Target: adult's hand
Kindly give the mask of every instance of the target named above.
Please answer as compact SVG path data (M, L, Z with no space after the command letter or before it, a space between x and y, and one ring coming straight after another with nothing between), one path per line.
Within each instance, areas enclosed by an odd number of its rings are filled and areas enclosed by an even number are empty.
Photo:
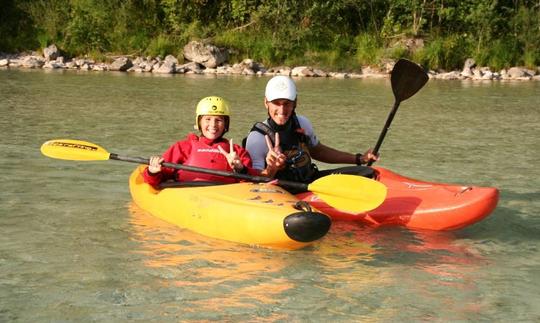
M360 164L367 164L371 162L374 162L379 160L379 155L375 155L372 148L370 148L359 157Z
M276 171L284 168L286 163L286 157L281 150L280 143L279 134L275 132L275 140L273 145L268 135L265 135L265 138L268 149L268 154L267 152L266 159L267 169Z

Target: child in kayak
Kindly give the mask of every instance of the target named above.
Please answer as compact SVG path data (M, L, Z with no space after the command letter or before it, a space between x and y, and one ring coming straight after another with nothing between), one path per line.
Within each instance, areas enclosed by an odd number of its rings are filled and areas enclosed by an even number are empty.
M234 172L253 175L265 175L266 171L260 172L252 168L252 162L248 152L243 148L222 137L228 131L230 122L230 109L228 104L222 97L211 96L201 99L196 108L196 121L195 128L200 131L200 136L190 133L185 139L175 143L161 156L151 156L150 162L143 175L145 182L153 186L170 179L178 181L206 181L228 183L233 183L239 181L233 178L174 169L161 166L162 162L168 162L216 170Z

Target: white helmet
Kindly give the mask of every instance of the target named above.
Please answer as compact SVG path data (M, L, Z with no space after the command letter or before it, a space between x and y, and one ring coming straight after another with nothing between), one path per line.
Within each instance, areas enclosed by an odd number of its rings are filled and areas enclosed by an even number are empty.
M297 96L296 87L294 81L290 77L284 76L276 76L269 80L266 87L265 96L268 101L272 101L278 99L287 99L291 101L295 101Z

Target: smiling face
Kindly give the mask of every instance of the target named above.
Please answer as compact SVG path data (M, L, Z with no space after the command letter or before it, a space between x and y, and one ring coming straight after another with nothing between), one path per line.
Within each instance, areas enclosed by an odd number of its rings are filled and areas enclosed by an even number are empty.
M225 128L225 117L216 115L204 115L200 117L200 129L203 136L209 139L214 140L219 138L223 135Z
M287 99L276 99L272 101L268 101L265 97L265 105L268 111L269 115L276 124L280 125L284 125L288 121L292 114L294 110L296 103L295 101L291 101Z

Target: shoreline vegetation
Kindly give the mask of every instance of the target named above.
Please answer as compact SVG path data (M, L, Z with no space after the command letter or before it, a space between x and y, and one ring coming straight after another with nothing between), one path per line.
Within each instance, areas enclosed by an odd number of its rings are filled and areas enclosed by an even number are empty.
M443 79L504 80L538 80L540 71L540 2L536 0L382 0L375 1L328 0L232 0L228 1L206 0L6 0L0 13L0 68L38 68L141 72L145 73L242 74L247 75L284 74L294 76L349 78L385 77L397 59L407 58L423 66L432 78Z

